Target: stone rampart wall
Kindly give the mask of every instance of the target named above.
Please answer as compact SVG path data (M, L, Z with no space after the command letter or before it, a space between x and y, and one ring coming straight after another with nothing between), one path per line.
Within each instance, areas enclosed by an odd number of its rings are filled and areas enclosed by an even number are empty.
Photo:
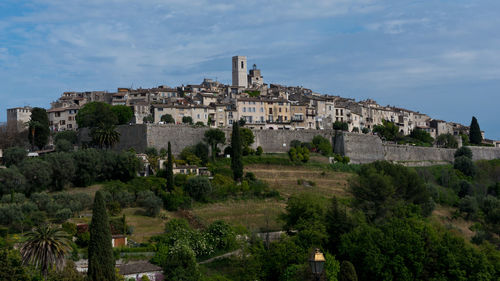
M288 151L291 140L299 140L303 142L311 142L314 136L319 135L333 141L334 152L347 156L351 159L351 163L368 163L379 160L386 160L412 166L439 164L449 163L453 162L455 149L433 148L388 144L384 144L378 136L353 133L336 133L332 130L254 130L255 142L252 146L255 150L260 145L266 153L283 153ZM147 147L166 148L170 140L173 154L179 154L185 146L194 145L203 140L204 134L208 128L204 127L200 128L186 125L170 125L148 124L146 125L124 125L117 128L121 135L120 142L113 148L117 150L126 150L133 147L137 152L144 152ZM473 160L488 159L500 159L500 148L486 147L470 147L473 152ZM224 129L227 138L226 145L229 145L231 129ZM89 137L84 137L86 133L83 129L80 140L88 142Z

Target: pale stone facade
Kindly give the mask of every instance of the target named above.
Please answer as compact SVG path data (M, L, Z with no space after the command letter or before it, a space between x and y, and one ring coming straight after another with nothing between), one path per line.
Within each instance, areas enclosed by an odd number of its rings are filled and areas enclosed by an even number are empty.
M247 58L244 56L234 56L232 59L232 86L240 87L244 88L248 88L247 67Z
M19 107L7 109L7 128L10 129L14 130L19 132L27 129L27 125L26 123L30 121L32 108L27 106L23 107Z

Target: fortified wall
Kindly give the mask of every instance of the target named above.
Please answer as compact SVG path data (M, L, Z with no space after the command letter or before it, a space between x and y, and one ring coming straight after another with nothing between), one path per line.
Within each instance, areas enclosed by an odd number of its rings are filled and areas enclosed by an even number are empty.
M405 145L384 144L377 135L368 135L356 133L336 132L332 130L254 130L255 141L253 148L261 146L266 153L287 153L291 140L297 140L310 143L315 135L321 135L331 141L335 153L348 156L352 163L368 163L379 160L385 160L399 163L409 166L418 166L453 163L455 149L428 147L421 147ZM116 128L121 135L119 143L115 145L114 150L126 150L133 147L137 152L144 152L147 147L166 148L170 140L173 154L179 154L185 146L194 145L203 140L204 134L208 128L183 125L157 124L125 125ZM473 160L481 160L500 159L500 148L486 147L470 147L473 153ZM80 141L89 141L87 130L81 130ZM230 141L231 129L224 129L226 136L226 146Z

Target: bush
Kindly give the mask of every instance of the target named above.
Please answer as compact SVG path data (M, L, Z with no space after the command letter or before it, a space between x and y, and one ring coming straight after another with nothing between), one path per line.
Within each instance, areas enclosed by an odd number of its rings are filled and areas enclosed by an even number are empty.
M188 194L194 199L202 202L206 201L208 196L212 191L212 187L208 177L197 176L189 178L184 186L184 191Z
M295 163L304 163L308 162L309 158L309 151L307 148L303 147L297 147L295 148L291 148L288 153L290 160Z
M60 210L59 210L55 213L55 217L58 222L63 222L72 217L72 212L69 208L65 208Z
M463 146L462 147L456 150L454 154L454 157L457 158L461 156L464 156L470 159L472 159L472 152L470 148Z
M261 156L263 154L263 150L261 146L258 146L255 154L258 156Z
M476 173L476 168L474 164L471 159L466 156L460 156L455 159L454 164L454 168L458 170L467 176L474 177Z
M56 151L59 152L69 152L73 150L73 146L71 142L67 140L63 139L59 139L61 140L56 141L55 146L56 144Z
M332 152L332 146L329 140L319 135L318 135L313 138L312 142L317 151L326 156L331 154Z
M144 208L146 211L147 216L156 217L159 213L161 209L162 205L162 200L158 197L151 191L144 191L139 193L137 201L138 205Z
M11 147L13 148L8 148L4 150L3 154L4 162L7 167L14 165L18 166L27 156L27 152L24 148L18 147Z

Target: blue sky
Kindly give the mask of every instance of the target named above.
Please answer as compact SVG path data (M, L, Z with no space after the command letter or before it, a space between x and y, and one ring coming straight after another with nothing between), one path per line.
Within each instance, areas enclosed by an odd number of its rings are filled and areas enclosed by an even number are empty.
M265 81L290 85L301 85L319 92L361 99L372 98L384 105L395 105L426 113L434 118L470 124L471 116L476 116L487 137L500 140L499 104L500 98L500 0L466 0L428 1L321 0L309 1L285 0L273 1L143 0L139 1L119 0L1 0L0 8L0 121L6 121L6 108L27 105L48 107L63 91L100 90L115 91L117 87L150 87L165 84L171 86L201 82L205 76L230 84L231 74L231 55L246 55L250 65L256 63L262 71Z

